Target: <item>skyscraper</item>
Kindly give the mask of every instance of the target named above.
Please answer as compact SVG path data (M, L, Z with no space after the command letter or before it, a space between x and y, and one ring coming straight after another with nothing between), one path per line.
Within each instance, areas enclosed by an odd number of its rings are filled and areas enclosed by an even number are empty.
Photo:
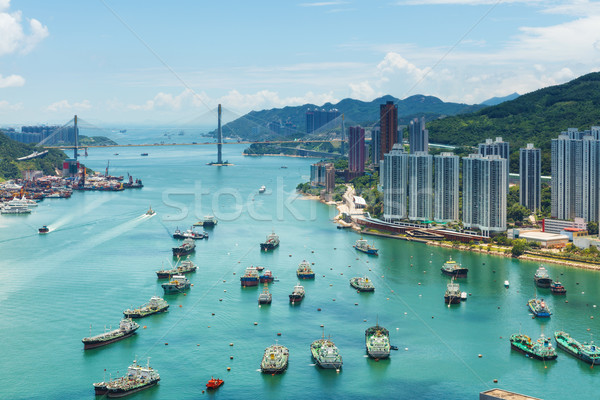
M350 127L349 130L349 154L348 152L349 170L351 172L364 172L365 162L365 133L364 129L359 126L354 127Z
M507 174L506 166L507 160L497 155L484 156L480 154L472 154L463 158L463 222L465 227L480 229L483 235L487 236L492 232L502 232L506 230Z
M408 154L405 152L402 144L395 144L390 152L385 154L381 169L383 185L383 204L384 208L383 217L387 221L403 219L407 217L407 194L408 172Z
M370 151L371 159L371 164L378 165L380 160L380 152L381 132L379 126L373 126L371 133L371 147Z
M397 140L398 122L398 109L393 101L388 101L380 106L380 151L379 160L384 159L384 154L389 153L392 149Z
M496 137L495 142L491 139L486 139L485 143L480 143L478 146L478 153L484 156L491 155L498 155L507 160L506 166L507 170L507 193L508 191L510 168L510 146L508 142L503 141L502 137Z
M410 220L427 221L432 220L433 196L432 168L433 164L433 158L424 151L409 154L409 191L409 213L408 217Z
M417 118L409 122L408 131L409 129L409 139L410 153L412 154L418 152L428 152L428 132L425 128L425 120L423 116L420 120Z
M308 134L312 133L317 130L324 125L334 120L340 115L338 109L333 109L327 110L314 108L316 109L308 109L306 112L306 133Z
M444 152L434 157L434 163L435 169L434 183L435 187L434 194L434 221L447 222L459 220L459 157L449 152Z
M531 211L534 212L541 209L541 183L540 179L541 171L541 150L534 148L533 144L529 143L525 148L520 148L520 159L519 170L520 181L519 192L520 204L526 207Z

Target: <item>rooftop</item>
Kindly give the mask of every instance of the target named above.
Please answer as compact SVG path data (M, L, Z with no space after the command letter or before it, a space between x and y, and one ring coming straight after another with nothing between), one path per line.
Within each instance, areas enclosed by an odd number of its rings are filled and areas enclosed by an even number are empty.
M524 232L519 234L519 238L529 239L534 240L541 240L545 241L550 240L569 240L569 237L565 235L551 233L535 231Z
M487 395L487 398L494 398L506 400L541 400L541 399L504 390L500 389L491 389L480 393L483 395ZM480 398L486 398L481 396L480 396Z

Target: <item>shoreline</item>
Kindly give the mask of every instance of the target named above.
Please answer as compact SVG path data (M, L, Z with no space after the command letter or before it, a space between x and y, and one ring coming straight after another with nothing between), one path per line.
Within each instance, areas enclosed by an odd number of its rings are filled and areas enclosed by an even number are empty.
M244 156L253 156L251 157L260 156L282 157L301 158L321 158L323 157L312 156L308 156L292 155L280 153L278 154L248 154L244 152L241 154Z

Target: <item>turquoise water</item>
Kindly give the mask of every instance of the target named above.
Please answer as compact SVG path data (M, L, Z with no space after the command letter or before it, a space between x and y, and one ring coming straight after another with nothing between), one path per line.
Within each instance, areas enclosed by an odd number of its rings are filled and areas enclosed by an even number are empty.
M158 386L132 396L139 399L246 398L343 398L454 399L477 398L478 391L499 387L547 399L597 398L597 370L559 351L558 361L543 363L510 351L508 336L520 331L533 337L562 328L581 341L598 332L598 273L547 265L552 277L560 279L568 290L566 298L538 291L548 302L554 315L547 321L532 319L525 302L534 295L533 274L538 264L382 238L372 238L381 255L374 257L359 253L350 246L360 237L354 232L337 230L330 220L337 214L334 208L314 201L293 198L296 183L307 181L311 160L273 157L241 157L242 145L224 146L224 157L236 166L221 168L204 165L215 159L214 148L181 146L148 149L149 157L140 157L141 148L91 149L85 164L102 172L110 158L111 173L143 178L145 188L117 193L74 193L71 199L47 199L29 216L0 216L1 284L0 289L0 399L94 398L92 383L124 372L134 358L144 362L147 357L163 378ZM154 271L173 262L170 249L178 242L169 236L176 227L185 228L211 212L221 219L206 241L199 241L192 259L200 268L188 277L194 285L186 295L166 295L171 311L139 320L142 327L135 336L99 349L84 351L81 338L118 324L124 310L163 293ZM472 294L466 303L449 308L442 302L447 280L438 269L449 256L470 268L469 278L460 281L461 289ZM365 356L363 331L377 321L390 330L392 343L401 349L379 363ZM309 344L323 335L321 324L340 350L345 364L340 372L318 369L310 358ZM257 298L261 288L240 288L239 279L246 266L262 265L280 280L270 285L274 303L258 308ZM290 365L285 375L265 376L258 371L264 349L276 341L290 349ZM304 282L307 297L300 305L290 306L287 297L296 283L295 270L303 258L315 264L316 280ZM350 277L368 275L377 287L374 293L357 293L348 286ZM273 230L281 236L281 247L270 253L260 253L259 243ZM201 393L211 375L225 380L225 385L214 394ZM48 235L37 235L37 228L46 224L53 230ZM152 219L143 216L150 204L158 212ZM267 186L266 194L258 195L260 185ZM508 278L510 289L502 284Z

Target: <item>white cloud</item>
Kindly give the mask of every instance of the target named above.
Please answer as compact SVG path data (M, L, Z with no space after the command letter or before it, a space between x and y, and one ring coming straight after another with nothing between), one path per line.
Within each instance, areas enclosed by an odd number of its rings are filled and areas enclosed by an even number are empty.
M349 86L351 90L350 97L356 99L365 101L369 101L383 94L378 92L372 88L371 84L367 81L357 83L350 83Z
M84 100L80 102L71 103L67 100L62 100L51 104L45 108L46 111L55 112L59 112L71 110L73 111L84 110L88 110L92 108L91 104L90 104L89 100Z
M5 100L0 100L0 112L9 111L18 111L23 109L23 107L22 103L20 103L12 104ZM0 6L1 8L1 4L0 2Z
M422 69L411 63L399 54L398 53L390 52L384 58L377 66L378 72L383 76L393 73L398 72L404 73L417 80L423 79L425 76L431 72L431 68L427 67Z
M542 0L402 0L395 3L400 6L407 5L421 6L424 5L468 5L472 6L483 5L494 5L500 3L523 3L538 4L542 2Z
M347 4L347 2L343 1L331 1L329 2L319 2L307 3L303 3L299 4L299 6L304 7L316 7L331 6L336 5Z
M24 85L25 84L25 80L22 76L18 75L11 75L4 77L0 73L0 88L15 87L20 87Z
M39 21L35 19L27 19L28 24L24 24L22 20L22 11L7 12L10 5L10 0L0 0L0 56L17 52L25 54L32 50L38 43L48 36L48 29ZM28 25L29 31L27 34L24 30L24 25Z

